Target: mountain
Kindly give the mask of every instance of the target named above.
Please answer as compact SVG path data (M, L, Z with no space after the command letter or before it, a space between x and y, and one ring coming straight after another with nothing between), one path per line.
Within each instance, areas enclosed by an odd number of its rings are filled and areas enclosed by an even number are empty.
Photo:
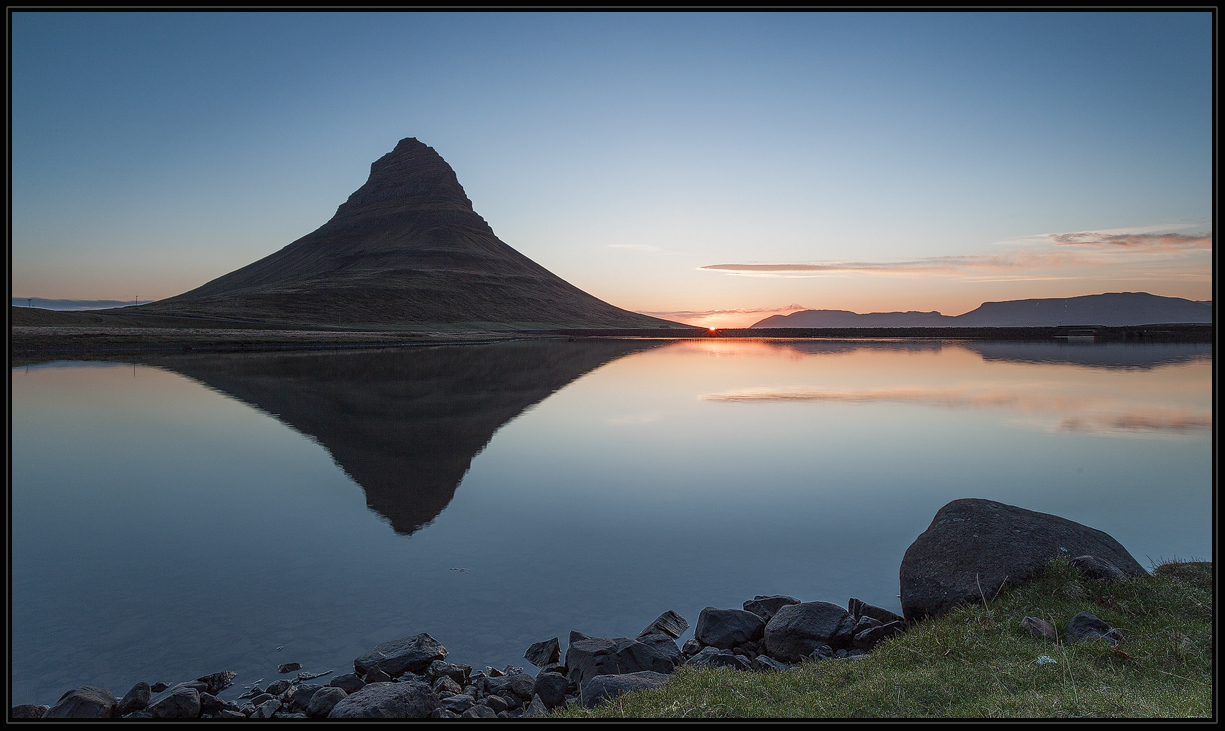
M674 327L678 324L622 310L578 289L499 240L485 220L475 212L452 168L433 148L408 137L372 164L369 178L323 226L274 253L190 291L140 308L143 313L194 317L223 318L297 325L403 327L553 328L558 327Z
M806 310L783 316L776 315L755 323L751 328L775 328L790 327L813 328L878 327L1052 327L1068 325L1128 326L1152 324L1212 323L1212 304L1150 294L1126 292L1065 298L1031 299L984 303L973 311L957 316L946 316L936 312L902 312L859 314L837 310Z

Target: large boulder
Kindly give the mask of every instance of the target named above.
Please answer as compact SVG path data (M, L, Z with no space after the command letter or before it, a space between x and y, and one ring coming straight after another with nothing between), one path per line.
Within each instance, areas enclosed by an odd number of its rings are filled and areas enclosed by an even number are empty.
M161 697L149 704L146 710L156 719L191 719L199 717L202 710L201 695L198 689L186 684L181 684L166 691Z
M90 686L83 686L67 692L44 714L43 718L114 718L118 702L108 688Z
M1109 562L1129 576L1146 575L1145 570L1118 542L1106 533L1063 518L983 499L961 499L948 503L937 512L931 524L907 549L900 567L901 605L907 621L944 614L960 604L992 599L1003 585L1024 582L1052 559L1091 555Z
M395 683L385 682L368 684L360 690L339 700L331 709L328 718L428 718L440 702L430 686L420 681L411 680Z
M580 701L584 707L590 708L627 692L656 688L664 684L669 679L668 675L650 671L639 671L639 672L611 675L596 675L580 685Z
M767 655L784 663L795 663L809 655L820 645L829 645L835 648L848 646L853 638L854 618L842 607L828 602L817 601L781 606L765 627L764 633Z
M649 671L660 673L671 673L675 666L674 662L654 647L630 638L593 638L573 630L570 635L565 664L568 677L581 686L585 681L598 675L615 675Z
M416 636L386 642L378 645L372 650L354 660L355 673L364 677L371 670L376 668L394 678L406 672L420 674L429 667L433 661L444 659L447 654L447 649L427 633L422 633Z
M704 645L724 649L728 649L760 639L764 635L765 622L762 617L749 611L733 609L719 609L708 606L701 611L695 629L694 637Z

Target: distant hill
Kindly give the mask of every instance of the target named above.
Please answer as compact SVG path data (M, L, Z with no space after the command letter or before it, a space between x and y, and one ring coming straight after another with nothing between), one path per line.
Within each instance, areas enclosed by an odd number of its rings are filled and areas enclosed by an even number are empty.
M434 149L411 137L372 164L369 178L322 227L266 257L183 294L139 307L143 314L234 319L294 325L413 327L541 328L578 327L656 328L680 326L675 323L619 309L569 284L498 239L483 218L475 213L453 170Z
M935 312L896 312L861 314L837 310L807 310L785 315L776 315L753 324L750 328L921 327L1050 327L1072 325L1127 326L1151 324L1195 323L1204 324L1212 322L1212 304L1183 299L1131 292L1113 293L1066 298L1032 299L984 303L973 311L957 316L948 316Z

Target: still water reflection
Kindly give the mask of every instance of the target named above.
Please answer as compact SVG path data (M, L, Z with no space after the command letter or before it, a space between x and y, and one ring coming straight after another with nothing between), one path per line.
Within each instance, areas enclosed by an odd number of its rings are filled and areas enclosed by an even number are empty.
M311 671L347 671L353 657L381 641L427 631L448 646L451 659L476 666L518 664L528 644L576 630L599 636L631 636L667 608L694 622L703 606L735 607L758 593L844 603L850 595L897 611L897 567L906 548L940 506L955 498L982 497L1060 515L1109 532L1141 561L1211 556L1211 347L1206 345L1117 345L868 341L516 342L510 344L366 352L163 357L138 363L51 363L12 369L12 702L52 703L71 686L105 685L120 695L138 680L174 682L225 668L240 673L231 694L293 660Z

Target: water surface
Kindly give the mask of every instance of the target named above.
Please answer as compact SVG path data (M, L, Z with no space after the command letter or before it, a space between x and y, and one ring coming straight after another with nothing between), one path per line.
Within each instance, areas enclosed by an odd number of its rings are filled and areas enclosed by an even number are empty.
M987 498L1065 517L1111 533L1144 565L1168 557L1211 559L1211 346L777 340L627 342L533 342L361 352L159 357L136 363L61 362L12 368L11 611L12 702L52 704L71 687L102 684L120 695L138 680L176 682L226 668L240 673L227 698L291 660L311 671L350 672L352 659L379 642L427 631L449 648L451 660L476 666L520 664L527 645L576 630L595 636L633 636L664 610L675 609L694 624L702 606L735 607L755 595L776 593L843 604L852 596L898 611L898 565L906 548L947 501L967 497Z

